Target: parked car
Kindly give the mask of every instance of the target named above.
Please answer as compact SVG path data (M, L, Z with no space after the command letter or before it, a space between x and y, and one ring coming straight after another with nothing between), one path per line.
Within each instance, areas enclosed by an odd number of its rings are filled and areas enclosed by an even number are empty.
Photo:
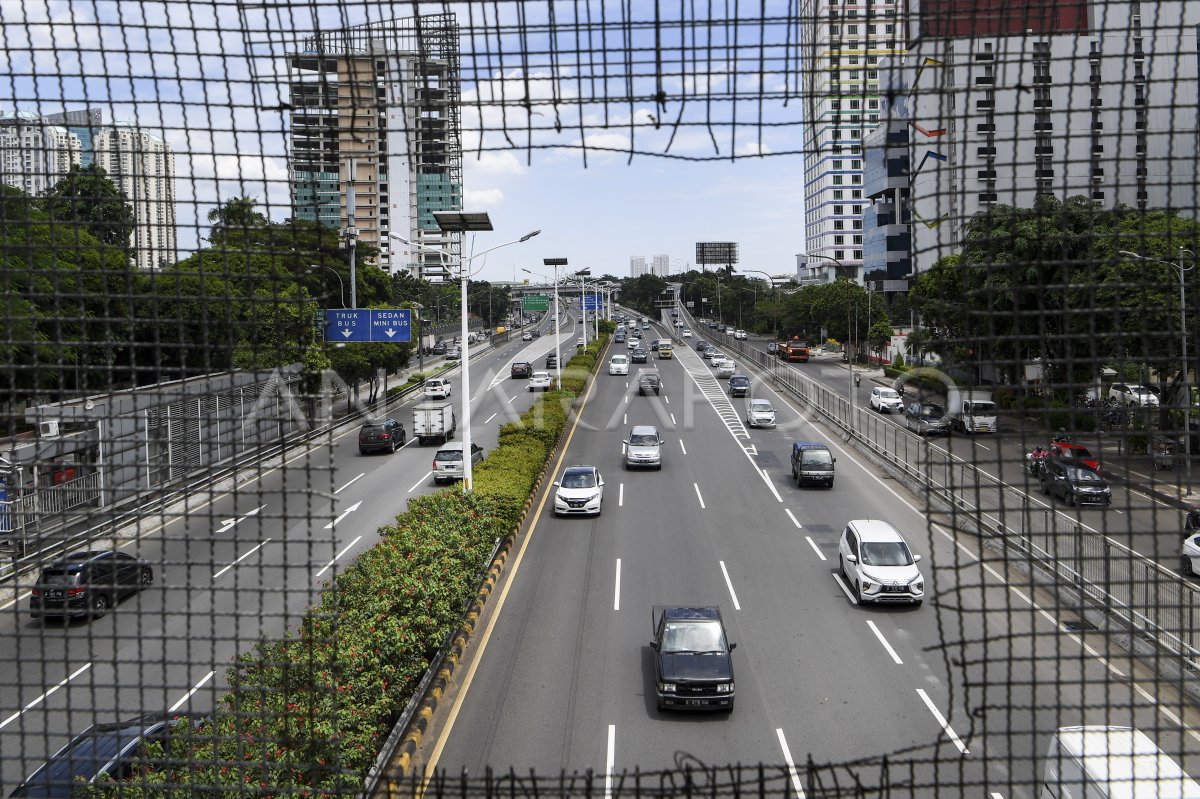
M510 375L512 379L528 379L532 372L532 364L527 361L521 360L514 360L511 365L510 370Z
M186 715L151 714L116 723L95 724L73 738L13 790L9 797L45 797L51 799L68 799L82 794L86 786L129 777L135 760L143 754L147 744L165 742L172 728L179 724L188 723L198 726L201 719Z
M532 373L528 387L530 392L539 391L548 391L552 386L552 379L549 373L545 371L536 371Z
M358 446L360 454L368 454L372 452L394 452L406 443L406 432L401 422L391 418L370 420L361 426L358 436Z
M465 474L464 457L464 446L462 442L447 442L435 454L432 468L435 484L462 479ZM471 448L473 466L481 462L484 456L482 448L476 444L472 443Z
M1078 462L1070 462L1052 457L1045 460L1038 472L1041 493L1063 500L1067 505L1098 504L1108 507L1111 503L1111 488L1098 472Z
M105 550L75 552L43 567L30 595L30 616L35 619L50 616L66 617L85 616L101 617L125 596L152 586L154 578L153 568L149 562L120 551Z
M432 377L427 379L424 384L423 391L425 399L446 399L450 397L452 392L452 380L445 378Z
M1114 383L1109 387L1109 397L1126 406L1159 407L1159 399L1147 386L1134 384Z
M615 354L610 357L608 369L608 375L629 375L629 357L623 354Z
M735 698L735 680L731 653L737 645L729 642L719 608L715 606L655 606L652 611L652 639L649 647L654 651L656 701L658 709L704 710L702 709L732 711Z
M903 408L903 401L899 393L892 388L876 387L872 389L869 403L871 408L881 413L889 413L893 411L900 412Z
M859 604L870 602L903 602L921 605L925 596L923 576L916 564L922 556L912 554L902 535L885 520L851 520L844 529L839 542L839 566L842 577Z
M640 467L652 467L661 471L662 461L661 449L662 441L655 426L649 425L635 425L628 436L624 441L625 449L625 468Z
M630 359L632 363L638 363L645 364L648 360L648 354L645 349L639 347L632 350L630 354Z
M909 404L905 410L905 420L907 428L921 435L949 433L949 425L945 408L937 403L927 402L917 402Z
M776 416L774 408L767 399L750 399L746 404L746 422L749 427L776 427Z
M601 515L604 489L604 480L595 466L568 466L559 480L552 485L556 488L553 511L557 515L581 514L586 515Z

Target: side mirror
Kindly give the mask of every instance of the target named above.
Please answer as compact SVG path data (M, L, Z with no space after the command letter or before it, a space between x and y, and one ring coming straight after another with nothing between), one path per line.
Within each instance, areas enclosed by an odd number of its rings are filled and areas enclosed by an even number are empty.
M737 643L730 643L729 645L729 649L731 652L737 648Z
M922 559L922 555L918 554L913 555L914 562L918 562Z
M552 484L553 487L560 487L560 482L558 481L554 481Z
M846 561L853 563L857 563L858 559L856 555L852 554L848 554L846 557Z
M600 478L598 482L599 487L604 485L604 481L603 478Z
M653 650L658 651L659 645L657 641L651 640L649 643L650 648Z
M832 457L832 462L835 463L837 462L837 460L835 456L833 459Z

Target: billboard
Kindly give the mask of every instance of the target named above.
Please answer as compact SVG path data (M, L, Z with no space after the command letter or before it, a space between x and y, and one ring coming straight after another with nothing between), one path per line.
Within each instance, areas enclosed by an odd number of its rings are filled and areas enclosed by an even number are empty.
M696 263L704 265L732 265L738 263L738 244L734 242L696 242Z

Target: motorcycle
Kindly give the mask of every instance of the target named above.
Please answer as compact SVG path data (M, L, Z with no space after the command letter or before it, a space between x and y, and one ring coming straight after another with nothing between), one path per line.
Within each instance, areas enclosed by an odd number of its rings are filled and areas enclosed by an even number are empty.
M856 387L859 387L861 383L861 376L859 375L855 375L854 378L854 383Z

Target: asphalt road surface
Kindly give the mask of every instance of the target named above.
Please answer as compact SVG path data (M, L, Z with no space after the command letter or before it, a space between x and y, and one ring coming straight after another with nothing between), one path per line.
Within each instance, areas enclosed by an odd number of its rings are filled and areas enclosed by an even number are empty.
M377 530L403 511L408 498L435 489L430 470L435 446L419 447L413 438L397 453L362 456L357 451L358 420L303 449L290 451L285 465L250 477L228 492L193 496L186 513L145 519L120 548L154 564L155 586L125 600L103 618L70 622L30 620L27 590L0 603L0 792L6 793L77 733L91 725L171 709L209 712L225 687L225 670L237 654L250 650L261 636L277 637L298 620L336 571L377 541ZM498 428L529 407L536 395L527 390L527 381L509 379L509 365L516 356L532 360L540 370L555 343L549 334L531 342L511 341L475 360L471 367L474 440L487 451L496 445ZM566 316L560 341L565 360L574 352L578 326ZM386 413L412 429L411 407L420 397L391 405ZM460 412L460 383L456 378L451 399ZM548 332L554 320L548 313L541 327Z
M545 774L668 769L697 764L795 764L795 793L812 784L881 784L886 756L888 780L920 795L1033 797L1049 735L1059 726L1084 723L1131 724L1152 731L1166 751L1185 752L1184 767L1200 773L1200 717L1178 692L1094 634L1069 631L1076 617L972 540L930 524L920 502L760 384L755 394L772 399L780 415L780 429L743 431L719 396L703 392L712 372L689 347L676 346L676 359L657 363L666 389L662 398L636 396L636 377L600 375L559 464L595 464L606 478L603 514L596 518L555 518L544 500L466 657L472 667L461 671L417 762L424 771L481 776L488 769ZM735 642L736 708L728 714L675 714L655 709L650 641L653 604L719 604ZM837 575L839 534L851 518L885 518L902 531L921 560L929 594L924 607L859 607ZM792 438L828 440L837 455L837 480L831 490L794 487L786 460ZM624 471L621 440L633 424L657 424L666 441L662 471ZM830 772L821 764L846 764Z

